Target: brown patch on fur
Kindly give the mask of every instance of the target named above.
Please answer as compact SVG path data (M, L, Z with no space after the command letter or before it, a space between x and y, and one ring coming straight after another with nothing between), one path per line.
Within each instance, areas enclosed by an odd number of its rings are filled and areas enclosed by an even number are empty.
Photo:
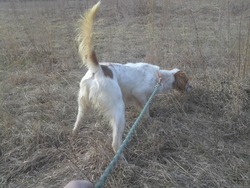
M110 77L112 79L113 78L113 74L111 70L112 69L107 68L109 67L105 65L101 65L101 67L105 76L108 77Z
M182 92L185 92L186 86L188 82L188 79L186 75L183 71L178 71L178 72L174 74L175 80L173 84L173 88L178 90Z
M96 65L99 65L96 55L94 50L93 49L89 55L89 57L90 61Z

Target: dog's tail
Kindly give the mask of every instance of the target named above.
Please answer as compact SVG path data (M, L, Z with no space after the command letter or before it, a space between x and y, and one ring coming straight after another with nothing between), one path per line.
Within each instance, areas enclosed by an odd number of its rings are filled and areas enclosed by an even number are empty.
M78 35L77 39L79 44L78 51L79 49L79 53L84 65L86 65L90 71L94 72L93 73L97 72L100 67L100 66L96 57L95 53L93 49L92 43L93 31L93 25L94 19L101 2L100 1L97 3L90 9L86 12L79 22Z

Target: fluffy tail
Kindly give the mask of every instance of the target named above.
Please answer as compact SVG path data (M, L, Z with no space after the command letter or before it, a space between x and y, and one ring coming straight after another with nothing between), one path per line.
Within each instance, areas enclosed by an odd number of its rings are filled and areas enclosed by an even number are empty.
M92 44L93 32L93 25L94 19L101 2L99 0L99 2L95 4L92 8L87 11L79 22L78 34L78 38L77 38L79 45L78 49L79 51L80 56L83 62L83 64L87 66L89 70L90 70L94 73L97 72L100 67L94 51L93 48Z

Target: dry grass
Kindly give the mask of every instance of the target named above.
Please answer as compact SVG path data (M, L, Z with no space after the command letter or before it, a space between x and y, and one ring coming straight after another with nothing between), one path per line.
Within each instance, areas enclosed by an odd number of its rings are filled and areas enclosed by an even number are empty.
M96 51L100 60L124 63L144 61L159 65L164 68L178 67L185 70L192 78L193 90L190 94L183 96L176 93L157 96L151 108L154 120L143 120L125 153L129 166L118 165L106 183L106 187L241 187L250 187L250 44L249 40L250 34L250 2L228 0L214 1L199 0L177 1L153 1L138 0L118 1L105 0L102 4L95 26L95 37ZM0 106L0 187L61 187L73 179L87 179L96 182L113 156L111 145L111 130L102 118L88 115L78 137L73 141L69 135L76 117L77 107L76 97L79 82L85 71L80 65L75 39L76 24L80 14L94 3L90 1L67 0L41 1L13 1L0 2L0 63ZM132 107L128 107L126 113L127 124L126 133L139 113ZM101 126L94 126L97 120Z

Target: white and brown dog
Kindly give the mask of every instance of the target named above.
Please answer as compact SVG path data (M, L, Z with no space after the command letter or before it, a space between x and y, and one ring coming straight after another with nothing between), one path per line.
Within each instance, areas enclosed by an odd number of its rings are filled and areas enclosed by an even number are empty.
M84 64L89 69L80 82L80 89L78 99L78 115L73 130L73 134L76 134L78 130L84 115L87 111L89 107L93 107L98 110L108 119L113 130L113 138L112 147L116 153L122 142L122 135L125 125L125 106L124 101L134 101L136 105L142 108L145 104L153 91L155 86L157 83L160 75L162 80L159 90L159 94L174 89L176 89L182 92L189 91L191 87L189 84L186 74L178 69L168 70L161 70L158 66L145 63L129 63L125 64L111 63L99 63L97 59L92 45L93 21L101 2L99 2L85 13L84 17L80 21L80 26L78 32L79 52Z

